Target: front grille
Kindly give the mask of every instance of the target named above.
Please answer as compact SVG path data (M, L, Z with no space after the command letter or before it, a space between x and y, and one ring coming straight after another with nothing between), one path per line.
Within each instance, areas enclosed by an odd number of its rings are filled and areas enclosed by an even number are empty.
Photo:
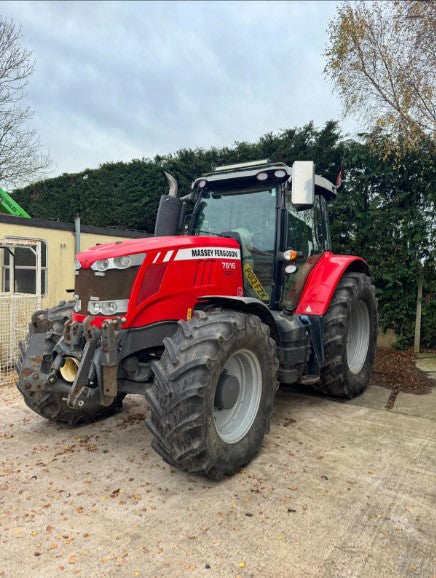
M75 278L75 293L79 298L81 302L81 310L77 312L83 315L89 315L87 307L91 297L96 297L101 301L106 301L124 299L129 299L133 283L140 266L122 270L112 269L105 271L105 276L96 276L94 270L90 269L79 269L78 274Z

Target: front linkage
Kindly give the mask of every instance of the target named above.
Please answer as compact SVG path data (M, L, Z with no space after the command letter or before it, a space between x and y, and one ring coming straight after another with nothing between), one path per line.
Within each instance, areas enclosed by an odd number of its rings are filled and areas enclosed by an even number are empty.
M95 389L98 394L99 402L104 406L110 406L117 394L118 348L118 341L121 324L119 319L109 319L103 322L101 330L91 325L93 316L87 316L83 323L69 320L65 324L63 337L54 349L58 354L53 363L52 372L49 376L49 381L55 382L57 370L61 368L61 364L71 358L80 360L67 400L67 405L73 408L83 406L86 402L88 389Z

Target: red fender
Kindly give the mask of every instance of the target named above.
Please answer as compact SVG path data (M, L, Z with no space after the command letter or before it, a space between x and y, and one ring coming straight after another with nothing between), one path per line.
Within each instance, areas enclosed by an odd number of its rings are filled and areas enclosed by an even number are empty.
M328 308L336 288L344 272L349 268L351 264L356 263L357 267L352 270L358 270L364 272L368 272L368 265L364 260L356 256L336 255L330 252L325 252L321 257L308 275L301 297L295 312L299 314L320 315L324 315Z

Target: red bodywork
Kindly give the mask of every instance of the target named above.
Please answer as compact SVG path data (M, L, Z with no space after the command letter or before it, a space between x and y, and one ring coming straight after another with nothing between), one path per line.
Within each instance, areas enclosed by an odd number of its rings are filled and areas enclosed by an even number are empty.
M242 270L239 245L234 239L218 237L175 236L138 239L98 246L78 254L77 258L85 270L98 260L146 252L146 257L136 276L129 299L128 311L123 317L127 320L122 324L123 328L141 327L161 321L187 319L191 316L198 298L207 295L243 296ZM108 317L96 316L92 324L99 326ZM85 319L84 315L73 313L73 320L81 322Z
M130 293L128 310L124 317L123 328L138 328L154 323L170 320L189 319L199 298L209 295L236 296L243 296L243 279L239 244L234 239L220 237L171 236L144 238L97 246L76 255L83 269L88 269L97 260L141 253L147 253L144 261L137 274ZM308 275L298 306L295 312L299 314L324 315L327 310L336 287L345 270L354 262L361 262L363 270L366 266L365 260L352 256L335 255L330 252L325 252ZM99 327L106 317L96 315L93 324ZM81 322L85 319L85 315L73 313L73 320Z
M320 315L324 315L329 307L334 292L345 270L353 263L360 262L362 270L367 270L367 265L365 261L359 257L354 256L336 255L330 252L325 252L308 275L299 303L295 311L297 314Z

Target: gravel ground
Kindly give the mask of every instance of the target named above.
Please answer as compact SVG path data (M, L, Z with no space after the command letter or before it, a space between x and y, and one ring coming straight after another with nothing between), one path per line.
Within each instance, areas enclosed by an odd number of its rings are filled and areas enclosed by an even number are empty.
M183 474L167 466L150 448L150 434L143 424L148 405L138 396L127 397L124 410L110 419L75 429L59 427L30 412L13 386L0 387L0 540L0 576L17 578L32 576L162 576L265 577L432 576L434 571L434 454L431 450L436 428L431 420L345 404L288 390L279 392L271 431L258 458L236 476L218 483Z

